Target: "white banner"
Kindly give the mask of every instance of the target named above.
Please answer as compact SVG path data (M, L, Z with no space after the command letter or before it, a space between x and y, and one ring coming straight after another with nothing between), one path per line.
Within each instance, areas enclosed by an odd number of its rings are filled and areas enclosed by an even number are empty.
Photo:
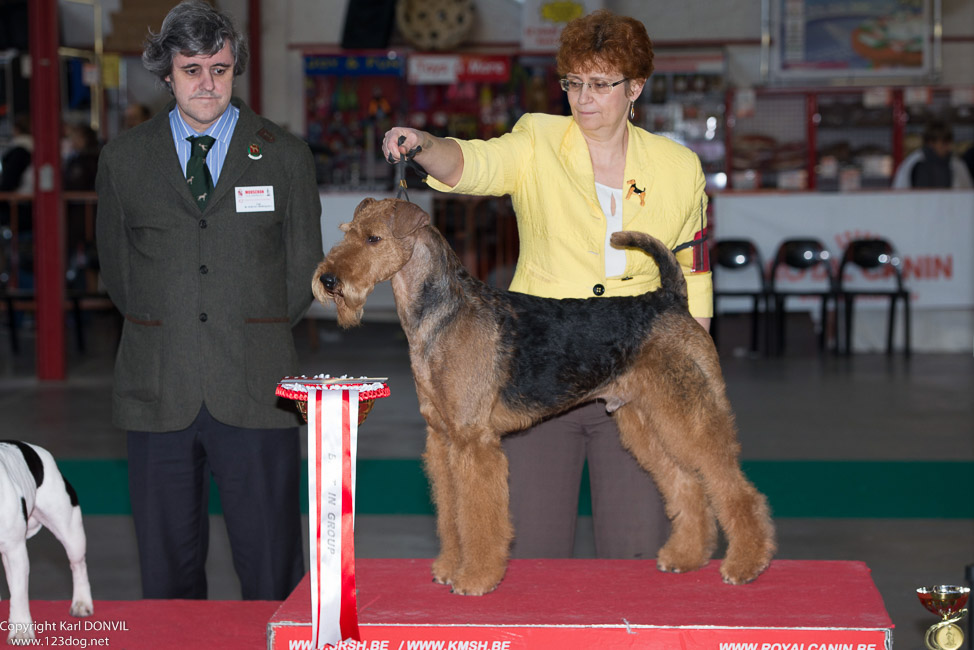
M890 241L901 258L905 283L913 296L912 305L918 309L974 308L974 191L905 191L838 193L769 193L719 194L713 199L715 239L748 238L755 242L767 268L772 263L777 246L785 239L807 237L820 239L829 250L837 270L846 243L855 238L881 237ZM724 288L734 288L752 278L717 270ZM796 283L816 280L793 272L779 277L779 281ZM867 284L890 281L889 277L863 275L861 281Z
M454 84L458 81L462 66L462 58L458 55L419 54L407 56L407 79L409 84Z

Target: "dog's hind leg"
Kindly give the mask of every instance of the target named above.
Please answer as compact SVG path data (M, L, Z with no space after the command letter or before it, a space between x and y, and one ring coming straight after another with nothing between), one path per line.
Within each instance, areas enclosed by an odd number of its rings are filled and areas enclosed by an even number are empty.
M86 537L83 527L81 510L79 506L73 506L70 517L62 527L46 524L55 536L64 546L71 567L73 587L71 608L69 614L76 617L87 617L93 613L93 602L86 564Z
M672 460L673 466L681 468L683 476L694 479L699 484L693 498L699 498L699 490L703 491L727 539L727 552L720 569L725 583L740 584L752 581L768 566L775 550L774 531L766 499L742 473L739 461L739 449L733 417L729 404L723 399L713 399L714 391L706 396L680 404L677 400L652 399L650 430L659 435L659 446ZM664 550L673 550L668 543Z
M776 549L774 529L766 499L743 474L736 455L713 447L706 448L698 459L698 471L709 499L727 539L727 551L720 570L725 582L732 584L742 584L754 580L770 563ZM728 417L728 426L732 426Z
M658 426L635 403L629 403L616 411L615 415L623 443L645 469L651 473L663 497L666 512L671 522L670 536L657 555L657 567L662 571L681 573L700 568L710 559L716 547L717 539L716 522L700 482L689 472L675 462L661 445L653 427Z
M453 592L464 595L481 595L491 591L503 580L513 534L509 511L508 463L498 438L485 431L469 435L466 440L450 445L449 455L456 496L456 518L461 548L461 567L453 582Z
M29 579L29 559L26 544L26 535L24 531L11 537L11 541L0 546L0 551L10 594L10 601L8 621L8 644L14 640L29 639L35 638L29 607L28 585Z
M58 504L44 504L45 509L42 514L40 502L34 513L64 547L69 561L72 574L73 590L70 614L76 617L87 617L93 613L93 603L86 563L86 539L80 506L71 504L65 490L58 490Z
M723 465L708 473L704 479L719 521L726 534L728 546L725 558L721 566L721 573L726 583L741 584L754 580L770 563L776 548L769 509L766 499L743 474L737 466Z

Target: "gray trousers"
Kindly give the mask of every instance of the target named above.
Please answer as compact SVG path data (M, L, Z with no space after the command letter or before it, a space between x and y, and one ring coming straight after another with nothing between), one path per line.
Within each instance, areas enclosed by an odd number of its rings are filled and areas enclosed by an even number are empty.
M522 558L572 558L577 520L580 481L584 464L588 461L591 489L596 557L621 559L654 558L667 537L669 526L658 490L650 476L621 444L617 426L601 402L592 402L518 433L506 436L502 441L510 466L510 506L515 535L511 556Z

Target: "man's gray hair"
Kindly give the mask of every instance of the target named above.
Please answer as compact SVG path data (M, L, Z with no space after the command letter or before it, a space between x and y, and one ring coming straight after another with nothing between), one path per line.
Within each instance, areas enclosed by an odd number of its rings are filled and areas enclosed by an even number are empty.
M145 43L142 59L145 68L165 82L165 77L171 75L174 55L193 56L212 56L221 51L225 44L229 44L234 60L234 76L238 76L245 72L249 57L248 47L242 33L238 31L230 17L202 0L185 0L171 10L164 20L158 35L150 31Z

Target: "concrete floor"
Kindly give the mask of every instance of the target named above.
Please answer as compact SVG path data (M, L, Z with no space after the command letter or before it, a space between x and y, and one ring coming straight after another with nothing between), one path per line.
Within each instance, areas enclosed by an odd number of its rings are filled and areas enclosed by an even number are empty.
M956 476L933 476L916 490L938 490L958 504L969 503L974 485L974 358L970 354L916 355L908 361L899 356L859 355L850 358L820 357L812 348L811 328L789 327L790 345L786 357L766 358L743 353L744 327L724 327L720 348L729 395L737 414L744 460L960 461ZM934 621L914 595L917 586L941 583L964 584L964 567L974 562L974 518L919 518L778 517L779 559L856 560L868 564L895 626L895 648L922 649L922 634ZM115 337L114 322L105 315L89 314L89 351L81 355L69 341L69 380L40 383L33 377L33 334L23 331L23 351L12 356L5 332L0 331L0 404L2 437L24 439L47 447L58 459L125 458L124 435L110 423L111 367ZM409 371L406 343L396 324L370 323L344 333L328 322L304 323L295 330L303 372L387 376L393 396L378 403L360 433L359 458L419 458L425 433ZM86 516L89 567L95 600L136 599L140 593L134 534L129 516ZM432 516L357 516L356 547L358 557L433 557L437 548ZM62 549L50 534L44 531L30 542L32 599L69 599L70 576ZM220 516L213 517L208 569L211 599L236 599L239 593ZM591 558L593 549L590 518L580 519L575 554Z

